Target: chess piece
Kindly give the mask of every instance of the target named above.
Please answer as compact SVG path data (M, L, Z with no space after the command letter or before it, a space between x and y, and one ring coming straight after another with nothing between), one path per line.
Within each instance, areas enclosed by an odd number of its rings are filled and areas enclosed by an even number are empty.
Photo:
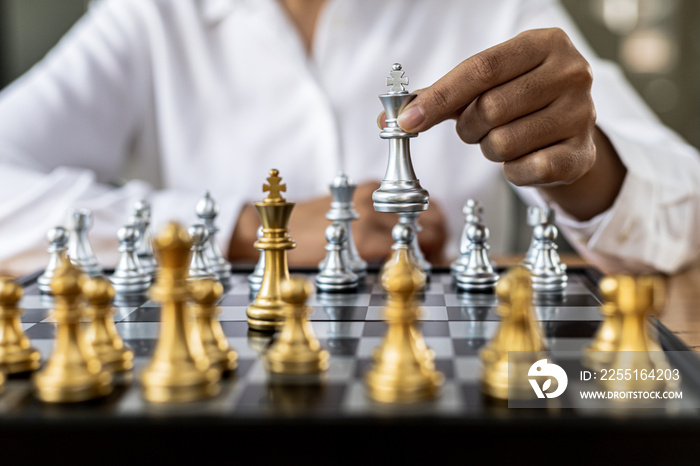
M304 279L294 277L282 282L280 287L282 299L285 303L284 309L285 319L279 335L267 352L264 359L265 366L271 373L289 375L316 374L327 370L329 366L329 352L321 347L320 343L315 336L307 317L311 310L306 304L307 299L313 292L313 286Z
M566 272L566 268L562 263L557 252L557 246L555 242L559 232L554 224L538 224L533 229L534 253L531 261L523 265L530 269L532 273L532 284L533 290L537 293L553 293L560 294L565 290L568 280Z
M401 260L404 253L416 268L418 272L422 277L419 286L418 293L424 290L427 279L427 275L423 269L417 265L417 261L411 248L411 244L415 236L415 231L412 226L406 223L397 223L392 230L392 236L394 243L392 246L392 254L382 267L379 276L380 281L386 272L386 271L394 267L399 260Z
M468 260L462 269L455 276L455 280L457 288L463 291L470 292L492 292L499 278L499 274L495 272L488 255L488 251L489 247L487 243L489 235L489 229L479 222L471 225L466 229L466 238L468 242L466 246L466 256Z
M346 231L343 225L339 222L335 222L326 228L325 236L328 243L325 247L327 254L322 266L315 278L316 286L321 292L343 292L355 290L359 287L359 277L353 272L345 261L347 256L343 255L344 244L347 242Z
M289 277L287 258L287 250L294 248L297 244L288 236L288 222L295 204L284 199L280 193L286 191L286 185L280 183L282 178L278 176L278 170L272 169L267 179L269 184L263 185L263 192L270 192L263 201L254 203L260 217L263 228L263 237L253 245L263 251L265 264L263 279L259 290L253 302L248 306L246 311L249 327L254 330L266 332L278 330L282 325L284 318L282 311L283 303L280 294L280 283Z
M92 225L93 218L91 210L85 209L75 209L70 212L69 221L71 233L69 243L69 253L70 261L78 267L81 271L89 276L97 276L102 274L102 270L91 247L88 238L88 232Z
M537 321L532 303L532 284L529 270L520 266L512 269L499 281L496 287L497 294L502 303L497 308L502 320L496 334L491 341L480 353L481 367L481 385L483 393L492 398L504 400L511 399L530 399L535 395L528 381L528 372L532 364L546 357L544 353L546 348L541 328ZM509 371L517 376L509 384Z
M620 371L635 374L655 374L657 368L667 366L650 354L650 336L648 332L648 318L654 305L654 291L657 286L655 282L659 278L647 276L638 277L622 275L618 275L611 278L616 281L616 305L621 317L619 339L611 361L608 368L616 373ZM660 391L665 389L667 383L662 377L630 377L628 381L623 377L612 377L601 382L606 389L614 391Z
M147 200L141 200L135 203L131 224L139 231L138 239L135 248L139 263L146 274L147 273L154 279L157 272L158 265L155 259L153 251L153 240L151 228L151 207Z
M55 304L53 315L56 320L56 334L53 352L42 369L33 374L32 379L36 395L41 401L53 403L78 402L106 396L113 390L113 381L112 374L104 369L92 346L86 340L80 326L82 315L81 284L87 277L74 265L67 260L56 272L51 283Z
M591 370L598 371L609 366L612 360L614 353L617 349L619 342L621 327L621 315L617 306L618 292L618 281L611 277L605 277L600 281L599 286L604 302L600 309L603 319L595 335L592 343L584 349L583 360L583 365Z
M209 278L203 278L189 282L190 294L192 298L191 313L194 318L194 337L200 340L205 352L211 363L215 367L223 374L229 374L237 368L238 355L230 346L223 331L221 324L217 317L220 312L218 305L224 292L224 286L217 280Z
M395 260L382 276L382 284L388 295L384 316L388 324L387 332L382 343L374 352L374 364L366 376L366 387L368 395L376 401L388 403L409 403L432 399L437 396L444 379L443 375L435 370L421 334L416 325L419 310L416 299L416 294L425 283L425 273L416 267L410 256L408 247L401 247L394 251ZM409 231L412 227L405 226Z
M480 203L474 199L468 199L464 205L462 211L465 217L464 225L462 231L459 244L460 256L451 263L451 273L455 275L462 271L469 263L469 257L471 250L469 247L471 243L467 234L471 226L482 223L482 219L483 209Z
M38 287L41 293L50 294L51 290L51 281L56 271L67 259L69 235L68 231L64 227L58 226L53 228L48 232L47 237L50 244L47 250L50 255L49 262L42 275L37 279Z
M22 311L18 304L24 293L23 288L15 281L4 277L0 282L0 369L9 374L23 373L39 369L41 362L41 353L31 345L30 341L23 331L20 318Z
M158 339L152 358L141 374L141 379L144 397L147 401L159 403L191 401L215 396L220 390L219 382L221 374L216 368L212 367L200 340L192 338L191 319L186 307L189 296L187 277L191 256L192 242L185 228L176 223L172 222L165 226L162 232L154 240L154 250L160 268L156 283L151 287L150 298L161 305L161 320Z
M230 287L231 265L225 258L218 244L216 236L219 230L215 223L215 220L219 212L219 207L207 190L204 196L196 205L196 213L198 217L205 226L207 231L207 239L205 245L204 253L208 267L218 278L221 282L226 290Z
M404 132L399 126L397 122L398 115L418 94L406 92L404 85L408 84L408 78L404 76L401 65L397 63L392 66L392 70L386 84L391 87L388 93L378 96L385 110L387 126L381 131L380 137L389 140L389 153L386 171L380 187L372 195L375 210L379 212L415 212L427 210L429 202L429 194L420 184L413 169L410 152L410 139L418 134Z
M139 237L139 233L137 228L131 225L127 225L122 227L118 230L117 235L120 245L117 250L121 253L119 261L113 273L109 278L118 296L123 297L131 297L138 298L144 296L151 284L152 279L150 274L146 273L140 265L138 257L136 253L136 243Z
M420 268L428 275L432 269L432 264L428 261L426 259L419 245L418 238L418 234L422 231L422 227L418 224L418 218L419 212L402 212L398 214L399 223L410 225L413 228L414 234L410 244L411 254L417 265Z
M264 274L265 264L265 256L261 251L257 262L253 272L247 276L249 285L249 289L251 293L257 293L260 288ZM257 231L257 241L260 241L263 235L263 230L261 225Z
M112 304L116 294L115 290L110 281L102 277L94 277L85 281L82 287L83 294L88 304L85 314L89 321L88 325L85 330L85 339L90 344L106 370L117 373L126 372L134 368L134 353L124 342L116 329L114 318L114 308Z
M343 172L340 172L333 181L330 187L332 195L331 210L325 215L328 220L341 223L346 232L346 240L344 250L346 256L345 261L348 265L351 271L361 278L367 275L367 262L363 260L360 256L355 243L352 232L351 223L359 218L359 214L355 211L352 200L356 187ZM319 266L323 269L323 264Z
M204 224L196 224L187 229L192 242L192 252L188 275L188 280L196 280L204 278L211 279L218 279L218 277L209 267L204 254L205 249L208 238L208 231Z
M527 223L533 230L533 238L532 238L524 259L522 260L521 264L531 269L536 260L537 248L538 243L534 236L534 228L538 225L553 225L554 221L555 211L549 207L530 206L527 210Z

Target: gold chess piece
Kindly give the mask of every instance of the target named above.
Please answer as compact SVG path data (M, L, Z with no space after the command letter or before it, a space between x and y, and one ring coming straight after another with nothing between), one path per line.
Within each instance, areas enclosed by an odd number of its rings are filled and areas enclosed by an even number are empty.
M601 313L604 318L597 331L593 341L589 346L584 349L583 361L583 365L589 369L597 371L607 367L610 363L619 343L622 317L617 306L618 281L611 277L605 277L600 282L599 286L602 296L605 301L601 307Z
M130 371L134 366L134 353L125 343L117 331L114 319L114 308L112 304L115 296L115 289L107 278L99 276L90 278L83 283L83 294L88 303L86 312L89 322L85 330L85 338L92 346L103 366L108 370L116 373Z
M0 282L0 370L4 370L8 375L38 370L41 364L41 353L32 346L29 339L25 334L21 326L21 309L18 305L24 293L23 288L14 280L4 277Z
M271 346L265 355L264 362L267 369L271 372L277 374L313 374L322 372L327 370L329 366L329 352L321 347L319 340L315 336L307 317L311 310L305 303L313 291L313 285L302 278L295 277L282 282L280 289L282 299L285 303L284 309L285 317L284 323L278 337Z
M531 365L545 357L543 353L546 347L541 327L537 321L532 303L532 285L530 272L522 266L516 266L497 282L496 291L501 303L497 309L502 319L497 333L488 345L480 353L482 374L481 381L483 393L492 398L504 400L511 399L530 399L533 395L533 391L528 381L528 371ZM509 352L518 352L523 355L509 359ZM509 368L511 373L517 375L516 379L509 382Z
M222 328L221 324L217 317L220 312L218 304L224 292L224 285L217 280L204 278L187 282L193 303L191 305L191 313L194 319L193 330L194 334L193 338L198 338L202 343L204 350L212 365L217 368L223 373L229 373L237 369L238 352L231 348Z
M650 374L658 368L663 368L665 363L659 360L650 353L650 340L648 321L648 317L654 305L654 292L657 287L656 278L647 276L639 277L619 275L613 278L617 281L617 305L622 317L619 341L609 368L615 371L620 370L624 373L628 372L635 375L628 380L624 377L613 377L602 382L607 389L618 391L638 390L643 391L657 391L665 388L666 382L660 378L654 377L645 377L641 374Z
M191 325L193 325L186 307L189 296L187 280L191 251L191 240L185 228L177 223L171 221L154 240L154 251L160 267L156 283L150 288L150 298L161 304L161 320L158 340L152 359L141 374L144 397L147 401L159 403L166 402L183 402L201 399L216 395L220 390L219 382L221 375L207 357L201 341L192 337Z
M261 250L264 255L264 269L262 281L258 292L254 300L248 307L246 311L249 327L254 330L268 332L279 330L282 325L284 317L282 310L284 304L281 298L280 286L281 282L289 278L289 273L287 259L287 250L295 248L296 244L288 234L288 225L292 210L295 204L284 199L280 193L286 191L286 185L281 183L278 170L272 169L267 179L269 184L263 185L263 192L270 192L263 201L254 203L262 223L262 237L254 243L255 248Z
M51 291L55 301L53 313L56 320L56 333L54 350L44 367L33 375L33 382L37 397L44 402L80 402L109 395L113 388L112 374L104 369L92 346L88 343L80 326L82 315L81 288L86 276L69 261L65 261L56 272L51 281Z
M415 298L417 292L424 283L425 276L415 265L411 259L408 250L399 248L395 252L397 256L393 266L387 269L382 277L382 284L388 294L384 315L389 326L383 342L374 352L374 365L366 376L366 386L369 396L376 401L390 403L409 403L432 399L437 396L444 379L443 375L434 369L431 352L427 349L421 333L416 326L416 322L419 310Z

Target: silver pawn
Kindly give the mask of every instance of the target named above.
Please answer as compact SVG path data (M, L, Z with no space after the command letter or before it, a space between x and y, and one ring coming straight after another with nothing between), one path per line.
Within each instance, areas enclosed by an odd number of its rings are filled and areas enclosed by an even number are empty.
M50 284L57 268L67 260L67 256L69 236L68 232L63 226L57 226L48 231L47 238L50 244L47 250L50 255L48 264L43 273L37 280L40 292L50 294L51 290Z
M557 246L555 243L558 233L556 226L549 224L538 224L533 229L533 235L535 252L529 267L532 273L532 283L533 291L541 293L560 293L564 291L568 280L566 272L566 267L562 264L559 256L557 252Z
M204 196L196 205L196 214L206 228L208 237L205 246L205 259L210 269L226 287L230 281L231 273L231 264L225 259L216 239L216 235L219 229L214 223L219 211L218 205L207 190Z
M331 208L325 217L332 222L338 222L342 224L346 232L346 246L343 251L346 256L346 262L352 271L360 277L366 276L367 272L367 262L362 259L357 249L352 233L351 222L355 221L359 218L359 214L354 209L352 198L357 186L351 182L345 173L340 172L336 177L330 187L332 196ZM323 268L323 263L319 266Z
M90 245L87 235L88 230L92 227L92 212L87 209L73 209L69 216L69 221L71 233L69 243L69 256L72 263L87 275L92 277L102 275L102 270Z
M346 240L346 231L342 224L335 222L327 227L325 233L326 239L328 243L325 248L327 252L326 260L324 262L324 267L320 269L315 279L317 289L322 292L338 292L351 291L357 289L359 285L359 278L349 267L344 261L342 252L343 248L343 244Z
M424 255L419 245L418 238L418 234L423 229L418 223L418 218L419 212L401 212L399 215L399 223L411 226L414 232L413 237L409 245L412 257L415 261L417 266L421 268L427 275L432 271L432 264L426 260Z
M144 271L154 277L157 272L158 265L154 255L153 246L153 237L151 229L151 205L145 200L140 200L135 203L134 208L134 212L130 222L139 230L139 238L136 245L136 251L140 264Z
M429 202L429 194L421 185L414 171L411 159L410 148L410 139L418 134L404 132L397 123L398 114L418 95L405 90L404 85L408 84L408 78L404 76L401 65L397 63L392 66L392 70L386 82L391 88L387 93L378 96L385 110L387 126L381 131L380 137L389 140L389 154L385 174L380 187L372 195L374 210L380 212L411 212L427 210Z
M256 293L259 291L263 278L265 266L265 254L261 251L259 255L259 258L256 264L254 271L247 277L249 285L249 289L251 293ZM259 241L263 236L263 228L264 227L260 226L257 231L257 240Z
M521 264L531 269L536 253L536 248L537 242L534 236L534 228L538 225L554 224L555 211L549 207L530 206L527 210L527 223L533 230L533 235L528 249L524 258L521 262Z
M208 237L208 232L205 224L196 224L189 227L188 232L192 242L191 252L192 252L188 275L188 279L193 280L204 278L218 280L217 275L212 271L207 262L205 256L205 250Z
M457 289L468 292L492 292L500 276L495 272L491 262L488 256L488 251L489 247L487 243L489 235L489 230L481 222L468 227L466 234L469 244L467 250L468 262L463 270L456 274L455 278Z
M451 272L455 275L463 271L469 265L470 243L468 236L469 228L474 225L480 224L482 220L483 209L479 202L474 199L468 199L463 207L462 211L465 217L465 220L459 243L460 256L456 260L451 263Z
M120 244L118 250L121 254L118 264L114 272L109 278L118 296L134 296L139 297L144 295L151 285L152 279L150 274L146 273L140 265L136 251L136 246L139 236L139 232L132 224L121 227L116 234Z

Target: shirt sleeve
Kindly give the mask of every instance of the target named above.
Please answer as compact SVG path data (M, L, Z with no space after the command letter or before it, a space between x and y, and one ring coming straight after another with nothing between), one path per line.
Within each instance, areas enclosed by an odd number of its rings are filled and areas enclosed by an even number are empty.
M700 154L671 130L663 125L626 81L618 67L595 56L561 6L552 0L523 0L523 13L516 31L545 27L559 27L564 30L591 65L594 77L592 93L597 113L597 125L611 141L627 170L626 178L613 206L605 212L585 222L576 221L558 206L553 206L558 214L558 224L573 246L585 257L608 272L625 271L674 273L697 258L700 250L700 235L696 235L700 221ZM543 200L534 189L525 189L523 197L532 203L541 204Z

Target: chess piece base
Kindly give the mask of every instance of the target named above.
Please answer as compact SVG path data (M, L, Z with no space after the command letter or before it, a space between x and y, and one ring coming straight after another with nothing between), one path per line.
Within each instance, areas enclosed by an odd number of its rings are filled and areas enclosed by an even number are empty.
M314 351L310 351L302 353L294 353L290 354L273 348L266 354L265 361L265 367L271 372L277 374L296 374L300 375L307 374L312 374L325 371L329 368L329 352L325 350Z
M272 302L268 303L258 303L254 302L250 304L246 310L247 320L250 329L262 332L273 332L278 330L283 326L284 316L282 310L283 302L276 303Z
M107 372L101 372L94 374L86 371L82 374L73 374L67 378L65 373L59 372L49 371L35 374L33 381L37 398L44 402L53 403L69 403L80 402L107 396L112 392L113 387L111 374Z
M142 375L143 395L146 400L155 403L188 402L212 397L218 394L220 390L219 384L220 374L216 369L212 368L205 371L201 371L193 367L187 368L181 368L170 366L161 368L156 365L146 369Z
M27 372L35 371L39 369L41 365L41 355L39 351L32 347L27 348L0 348L0 366L2 366L8 374L17 374Z

